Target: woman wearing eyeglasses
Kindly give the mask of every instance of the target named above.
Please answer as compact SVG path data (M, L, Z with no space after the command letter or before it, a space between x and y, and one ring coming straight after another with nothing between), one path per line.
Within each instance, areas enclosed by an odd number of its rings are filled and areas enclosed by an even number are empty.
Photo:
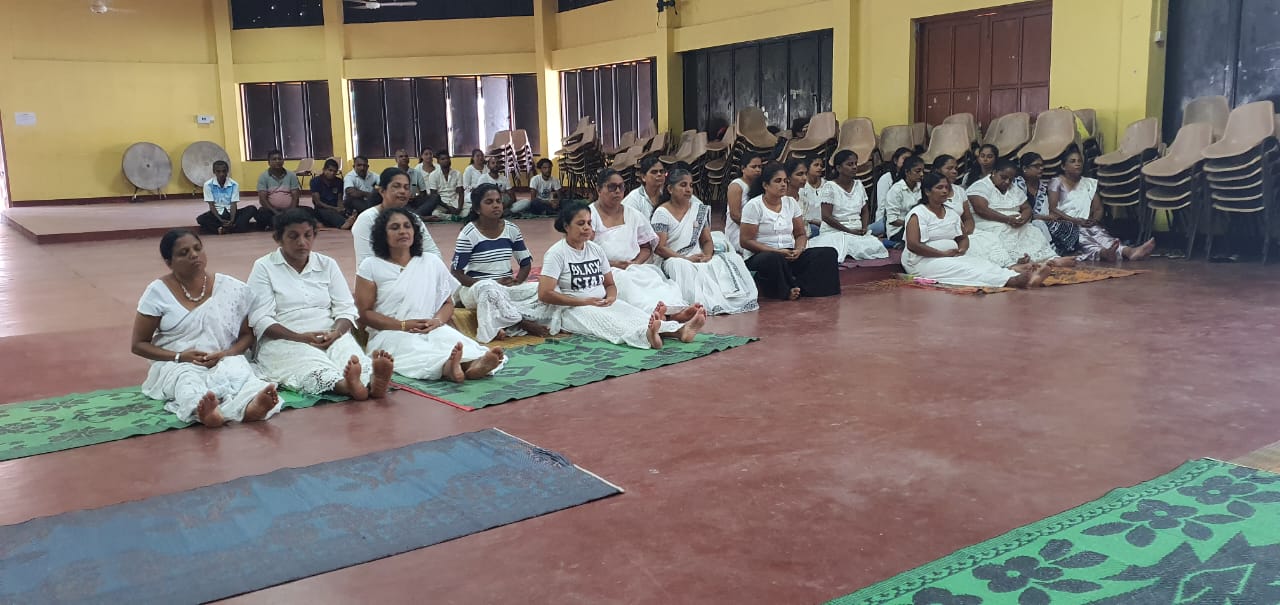
M1067 221L1060 221L1049 213L1049 183L1042 179L1044 162L1041 156L1034 152L1028 152L1019 159L1021 167L1021 175L1015 179L1015 186L1024 191L1032 206L1033 218L1032 225L1043 232L1050 240L1053 247L1059 255L1071 255L1078 247L1078 227Z
M697 310L691 301L684 300L679 287L667 278L660 268L654 255L659 240L648 218L642 212L623 203L624 180L616 170L605 169L599 177L597 201L590 205L593 241L603 249L612 268L619 299L650 313L661 307L667 312L676 314L669 317L676 321L688 321Z

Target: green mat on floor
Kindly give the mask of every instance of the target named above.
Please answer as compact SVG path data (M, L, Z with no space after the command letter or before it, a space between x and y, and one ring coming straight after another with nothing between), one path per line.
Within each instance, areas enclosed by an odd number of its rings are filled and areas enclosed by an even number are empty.
M1280 603L1280 476L1207 458L1186 463L1173 472L1133 487L1115 490L1100 499L969 548L834 601L836 605L871 604L917 605L1068 604L1090 603L1116 605L1161 604L1259 605Z
M644 350L609 343L598 339L577 335L547 341L541 344L516 348L508 351L509 361L502 371L492 377L457 384L445 381L423 381L396 375L394 381L401 386L463 409L472 410L569 388L686 361L746 344L756 339L731 335L701 334L691 343L666 340L661 350Z
M140 386L63 396L35 401L0 405L0 461L25 457L114 441L134 436L152 434L188 426L163 408L163 402L148 398L140 392ZM345 397L333 395L312 396L281 389L280 394L286 408L308 408L323 402L344 401Z

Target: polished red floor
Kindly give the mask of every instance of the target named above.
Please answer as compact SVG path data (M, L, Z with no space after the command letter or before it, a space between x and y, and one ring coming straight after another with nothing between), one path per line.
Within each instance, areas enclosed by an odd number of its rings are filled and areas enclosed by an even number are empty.
M762 337L756 344L686 363L470 413L400 393L378 402L289 411L261 425L179 431L0 463L0 524L179 491L290 466L303 466L493 426L552 449L627 489L627 494L394 557L236 598L240 603L814 603L843 594L966 546L1169 470L1190 457L1233 458L1280 438L1280 415L1274 414L1280 339L1280 270L1273 267L1153 260L1150 274L1121 280L977 298L908 289L766 305L758 314L712 319L709 330ZM164 271L153 239L37 246L6 227L0 229L0 403L142 382L146 364L128 354L128 329L136 300L146 283ZM241 277L272 245L264 233L207 239L212 268ZM325 230L317 248L351 265L349 234ZM521 222L536 257L553 241L550 221ZM449 249L456 226L433 226L435 237Z

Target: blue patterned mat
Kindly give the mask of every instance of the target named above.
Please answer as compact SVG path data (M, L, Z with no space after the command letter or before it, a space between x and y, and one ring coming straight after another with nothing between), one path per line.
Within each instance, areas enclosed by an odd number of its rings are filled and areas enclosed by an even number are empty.
M0 528L0 603L197 603L221 599L398 554L617 494L622 490L577 467L560 456L493 428L363 456L300 468L290 468L178 493L91 510L67 513Z

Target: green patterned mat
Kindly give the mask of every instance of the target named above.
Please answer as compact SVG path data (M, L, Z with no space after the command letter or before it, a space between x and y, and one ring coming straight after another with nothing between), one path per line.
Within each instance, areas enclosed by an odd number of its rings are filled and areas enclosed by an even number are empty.
M140 392L140 386L63 396L35 401L0 405L0 461L14 459L114 441L140 435L147 435L190 426L163 408L163 402L148 398ZM323 402L344 401L345 397L331 395L311 396L281 389L280 394L285 408L308 408Z
M423 381L396 375L393 381L409 389L463 409L472 410L569 388L686 361L746 344L756 339L732 335L700 334L692 344L667 340L661 350L643 350L576 335L510 350L508 363L500 373L492 377L457 384L445 381Z
M1166 604L1262 605L1280 603L1280 476L1205 458L1187 463L1172 472L1133 487L1117 489L1098 500L1010 532L831 602L836 605L977 605L1008 604L1029 605L1093 603L1109 605Z

